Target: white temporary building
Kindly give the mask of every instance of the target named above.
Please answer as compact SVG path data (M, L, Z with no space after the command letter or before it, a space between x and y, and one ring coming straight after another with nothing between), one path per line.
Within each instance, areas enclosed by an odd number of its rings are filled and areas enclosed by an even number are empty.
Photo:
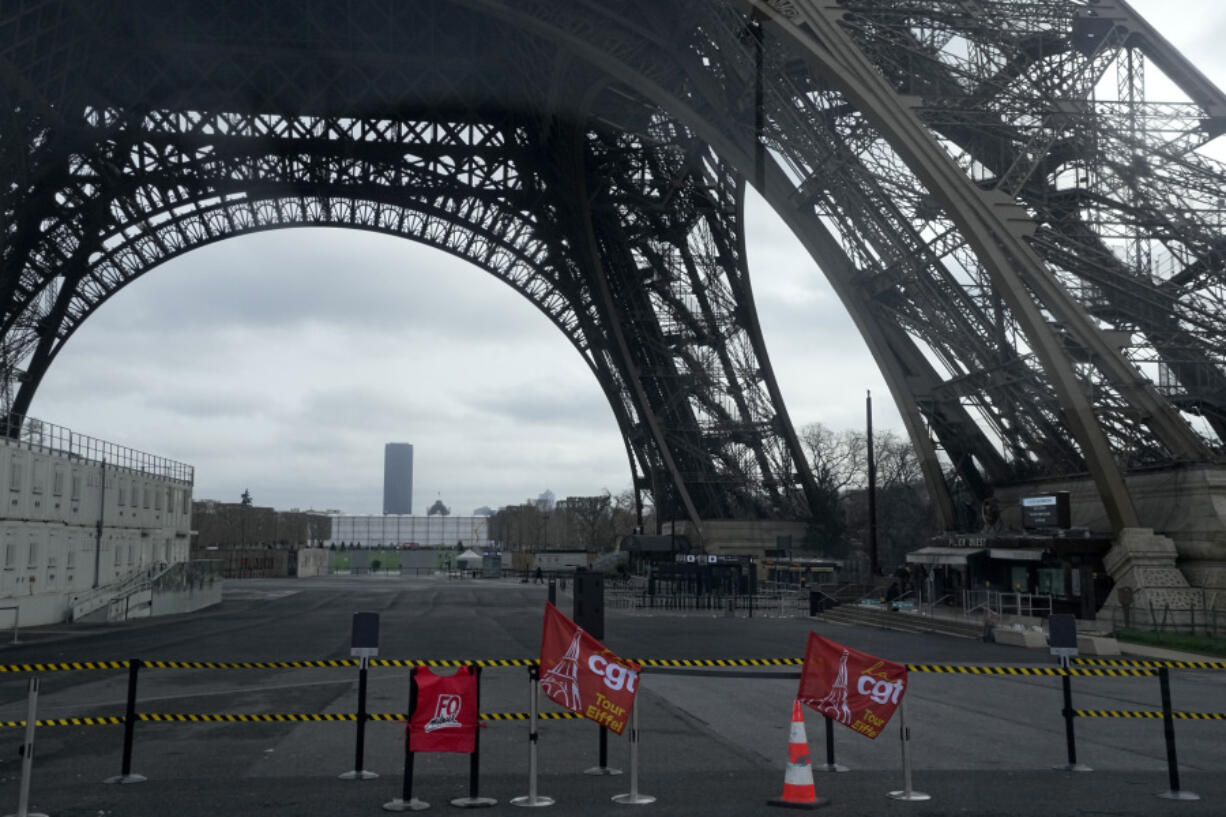
M482 567L483 556L470 549L467 549L456 558L456 563L462 569L474 569Z

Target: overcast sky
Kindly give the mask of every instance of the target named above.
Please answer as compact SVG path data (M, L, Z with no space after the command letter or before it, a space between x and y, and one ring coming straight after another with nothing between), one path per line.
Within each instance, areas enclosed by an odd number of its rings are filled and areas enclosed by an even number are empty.
M480 269L410 241L341 229L295 229L232 239L194 251L151 272L114 297L78 331L49 371L30 414L75 430L195 465L195 497L234 501L248 488L259 506L340 508L349 513L381 512L383 446L388 441L414 444L414 510L420 514L439 497L457 514L524 501L549 488L559 497L625 490L631 481L626 456L611 410L578 353L528 301ZM748 238L752 280L768 348L792 419L798 427L818 421L837 429L863 427L865 389L873 390L876 426L901 430L901 423L864 344L820 273L779 220L756 200L751 202ZM1221 87L1226 85L1226 7L1210 0L1133 0L1134 5Z

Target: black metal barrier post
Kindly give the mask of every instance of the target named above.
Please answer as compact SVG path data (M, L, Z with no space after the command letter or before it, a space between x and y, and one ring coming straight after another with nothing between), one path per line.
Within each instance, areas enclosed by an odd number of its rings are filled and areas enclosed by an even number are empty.
M1061 666L1066 672L1061 676L1063 697L1063 708L1062 712L1065 722L1065 726L1067 753L1067 763L1053 768L1061 770L1077 772L1088 772L1092 771L1091 767L1077 762L1074 725L1075 712L1072 705L1070 676L1066 673L1069 667L1068 656L1061 656Z
M814 767L814 771L835 772L845 772L849 771L849 767L836 763L835 758L833 720L828 716L824 716L825 726L826 762L824 765L818 765Z
M350 780L364 780L377 778L379 774L364 769L364 749L365 727L368 716L366 707L367 699L367 682L369 658L361 655L359 669L358 710L356 717L355 746L355 758L353 770L345 772L339 775L339 779Z
M413 798L412 789L414 766L414 755L411 744L411 730L410 726L417 703L417 696L416 667L411 667L409 673L409 681L408 720L405 724L405 737L404 766L401 797L383 804L382 810L396 812L425 810L429 808L429 803Z
M548 582L548 601L556 606L557 586L556 579L551 577Z
M584 773L590 775L619 775L623 773L620 769L610 767L608 764L608 732L607 728L603 726L599 726L598 753L598 765L585 770Z
M475 678L477 693L476 710L473 714L474 720L474 742L473 751L470 756L469 796L451 800L451 805L464 808L488 807L496 804L497 800L492 798L479 796L479 755L481 724L480 719L480 684L482 668L478 665L472 668Z
M1164 666L1158 670L1162 705L1164 730L1170 787L1168 791L1157 794L1161 798L1173 800L1191 801L1201 799L1197 794L1180 789L1173 722L1169 677L1169 670Z
M134 735L134 729L137 718L136 706L137 698L138 675L142 662L138 659L131 659L128 663L129 671L124 736L122 766L120 775L107 778L104 782L126 784L144 782L148 778L131 772Z

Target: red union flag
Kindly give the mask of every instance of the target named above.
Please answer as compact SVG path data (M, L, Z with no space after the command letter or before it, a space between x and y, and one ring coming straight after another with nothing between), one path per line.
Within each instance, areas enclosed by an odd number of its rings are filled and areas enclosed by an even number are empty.
M426 667L417 667L414 677L417 688L416 702L408 724L409 749L413 752L441 752L472 753L475 748L475 737L478 719L477 706L477 679L470 667L465 666L452 676L438 676Z
M634 704L640 666L615 655L563 614L553 604L546 602L540 660L540 684L547 697L563 707L601 724L618 735L622 734Z
M905 666L877 658L829 640L810 632L797 698L810 708L874 740L886 725L901 701L907 685L907 675Z

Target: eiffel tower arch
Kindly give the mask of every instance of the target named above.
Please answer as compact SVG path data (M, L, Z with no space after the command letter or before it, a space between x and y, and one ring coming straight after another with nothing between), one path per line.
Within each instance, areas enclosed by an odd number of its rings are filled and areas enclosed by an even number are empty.
M1124 2L886 2L882 0L624 0L600 4L559 0L441 0L294 4L269 0L28 2L7 3L0 15L1 166L5 175L0 291L0 374L8 417L23 416L48 368L78 326L123 286L190 248L252 231L304 225L342 226L400 235L466 258L519 290L551 319L584 357L615 410L638 495L678 509L697 527L730 520L799 520L816 507L816 490L774 378L755 313L742 232L745 184L753 185L800 239L850 312L883 374L918 452L940 524L957 527L959 498L1011 497L1035 484L1073 486L1083 518L1118 535L1117 580L1138 572L1129 547L1166 571L1176 551L1149 528L1175 536L1187 571L1204 585L1226 580L1226 525L1214 508L1226 482L1221 460L1226 418L1222 293L1224 167L1203 149L1226 128L1226 97ZM1172 516L1171 494L1192 497Z

